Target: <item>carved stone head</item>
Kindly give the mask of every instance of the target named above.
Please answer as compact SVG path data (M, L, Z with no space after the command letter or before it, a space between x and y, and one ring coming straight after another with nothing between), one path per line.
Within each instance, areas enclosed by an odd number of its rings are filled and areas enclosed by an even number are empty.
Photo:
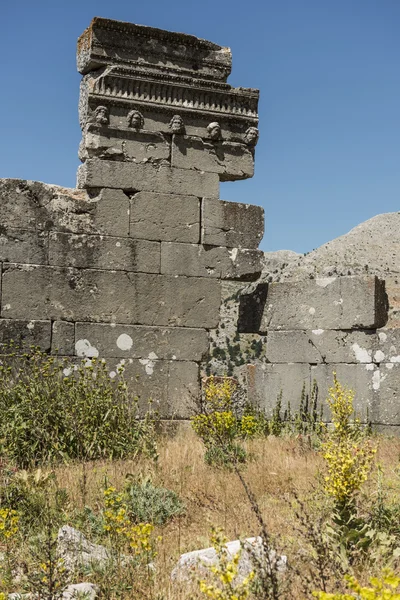
M144 125L144 118L142 114L137 110L133 110L128 113L127 117L127 121L128 127L138 130L142 129Z
M258 128L254 127L249 127L245 133L245 142L248 146L255 147L258 141L259 137L259 132Z
M107 107L103 106L98 106L95 110L94 114L96 123L102 125L108 125L109 123L109 111Z
M169 127L174 134L184 134L185 132L185 127L184 122L181 116L179 115L174 115L171 120L169 124Z
M210 138L214 141L221 139L221 128L218 122L213 122L208 125L207 130Z

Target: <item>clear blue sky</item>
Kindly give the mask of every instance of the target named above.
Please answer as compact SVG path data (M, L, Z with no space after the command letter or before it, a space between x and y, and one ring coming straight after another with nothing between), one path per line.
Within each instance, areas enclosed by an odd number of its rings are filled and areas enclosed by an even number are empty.
M124 0L1 0L0 16L1 95L0 176L38 180L73 187L78 163L77 153L80 136L77 113L79 77L75 64L75 41L95 15L193 34L232 48L233 57L232 85L260 88L261 94L259 109L261 138L257 147L255 176L252 180L221 184L221 198L263 205L266 211L266 233L261 247L265 250L289 249L306 252L346 232L359 223L379 213L400 210L400 0L144 0L135 2Z

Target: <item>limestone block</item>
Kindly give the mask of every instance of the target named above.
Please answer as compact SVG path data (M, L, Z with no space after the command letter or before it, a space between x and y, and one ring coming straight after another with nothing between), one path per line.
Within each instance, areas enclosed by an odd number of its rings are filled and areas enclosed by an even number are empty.
M174 135L172 140L171 159L171 165L178 168L199 170L211 173L218 173L221 181L230 181L244 179L254 176L254 158L252 153L246 145L238 143L219 141L215 142L203 140L199 137L192 137L181 135Z
M0 319L0 344L6 347L13 341L17 349L29 350L33 346L38 346L42 352L46 352L50 349L51 341L51 322L43 320L35 320L29 321L25 320L3 319Z
M124 377L132 394L138 398L138 414L143 415L150 407L158 412L160 418L189 418L193 413L195 401L199 395L199 365L189 361L172 361L160 360L149 354L149 357L140 359L121 359L117 361L107 360L110 378L115 378L119 369L124 368Z
M75 346L75 353L83 357L88 348L91 353L96 352L101 357L150 358L186 361L199 361L208 353L208 333L205 329L153 327L112 324L76 323Z
M237 566L238 573L234 580L236 585L248 577L250 573L255 571L256 564L266 564L267 557L262 538L260 536L239 540L228 541L225 545L226 555L230 562L235 556L239 555L239 560ZM219 558L215 548L211 547L192 551L181 555L171 574L171 579L183 582L186 581L192 581L194 575L197 577L207 577L212 568L219 565ZM275 550L269 550L269 564L276 564L277 572L284 572L287 567L287 557L284 555L277 555Z
M400 362L390 363L383 363L378 367L375 368L374 372L369 372L372 377L372 386L379 397L379 408L376 408L372 415L373 422L393 426L395 425L400 426L400 401L399 397L400 381Z
M377 349L375 356L376 362L388 362L393 364L400 363L400 329L393 329L386 328L378 330L377 334L377 341L378 339Z
M123 236L129 236L129 198L120 190L107 189L90 191L90 197L85 190L75 190L31 181L4 179L0 181L0 220L4 228L12 228L17 231L25 230L34 231L53 231L79 233L95 233L108 235Z
M256 362L254 364L246 366L247 372L247 389L249 401L254 405L265 411L267 415L271 417L277 401L278 397L282 391L282 410L284 411L290 402L292 412L298 410L304 385L306 395L310 393L310 369L309 365L303 364L268 364Z
M243 203L229 202L207 198L202 199L202 225L201 240L202 244L230 247L242 247L252 249L257 249L264 235L264 209L261 207Z
M125 237L129 235L129 223L130 201L127 195L121 190L105 188L101 190L98 194L91 197L87 207L91 215L94 231L87 231L112 236Z
M386 296L383 282L376 277L331 277L300 281L290 281L270 284L261 325L261 332L270 329L312 329L371 329L383 326L387 319L387 311Z
M83 33L78 40L77 55L77 65L80 73L85 73L114 62L117 53L119 63L124 64L127 68L136 69L139 61L140 68L155 70L160 69L170 72L190 71L193 76L217 79L225 81L231 70L232 56L229 48L222 47L212 42L188 34L166 31L155 28L102 18L95 17L88 28Z
M54 267L33 267L29 265L7 264L3 265L2 316L9 318L47 318L55 320L99 321L149 325L158 325L208 328L217 327L220 302L220 284L215 279L175 277L152 274L109 271L83 270Z
M171 361L169 365L168 390L168 407L169 411L168 416L177 419L188 419L195 414L196 407L198 410L198 403L200 396L200 388L199 365L193 362Z
M0 221L3 227L9 228L43 231L58 229L60 231L78 231L87 228L88 224L87 210L88 204L86 191L69 189L53 185L49 185L39 182L14 179L0 179Z
M75 324L67 321L55 321L52 326L51 353L61 356L73 356L75 347Z
M49 244L49 264L57 266L68 266L80 268L109 269L137 272L160 273L160 243L154 241L140 240L134 240L129 238L107 237L102 236L59 233L50 233Z
M385 272L384 275L386 292L388 297L389 309L388 321L386 325L389 328L400 328L400 277L396 275L391 276ZM398 260L399 254L394 251L391 253L393 260ZM394 213L390 213L392 216Z
M0 227L0 261L7 262L19 262L31 264L48 264L48 234L45 232L37 232L23 229Z
M165 194L145 192L139 192L132 195L130 211L130 235L136 239L141 239L180 242L198 243L200 239L200 201L197 197L188 195Z
M83 150L80 156L81 160L98 157L104 159L130 161L141 163L149 162L154 163L170 159L170 144L161 133L145 131L136 131L128 128L120 129L112 128L98 125L94 123L89 123L83 135Z
M157 167L151 164L141 164L95 159L88 159L78 170L78 188L96 188L101 187L121 189L131 191L149 191L176 194L194 195L200 197L208 196L218 198L219 192L219 181L217 173L207 173L163 166Z
M355 392L354 403L354 408L358 417L360 418L362 422L367 422L367 417L374 422L379 422L379 399L380 371L379 367L371 363L367 364L335 364L311 366L311 382L316 381L318 386L318 398L324 405L324 411L323 420L329 422L331 418L330 412L324 400L328 397L329 389L333 384L333 373L336 372L339 382L344 386L351 389Z
M168 373L169 365L168 361L154 359L153 357L142 359L121 359L118 361L107 360L110 378L115 378L119 368L124 368L124 377L127 382L130 391L137 399L137 407L139 415L144 415L149 408L156 410L161 418L167 418L169 415L168 400Z
M381 357L377 352L377 337L374 331L343 331L318 329L310 331L298 330L284 331L270 330L267 335L266 354L268 361L274 363L354 363L372 363Z
M212 247L193 244L183 244L167 242L161 242L161 272L166 274L221 278L225 279L254 280L258 278L262 269L262 252L257 250L237 249L230 249L219 247Z

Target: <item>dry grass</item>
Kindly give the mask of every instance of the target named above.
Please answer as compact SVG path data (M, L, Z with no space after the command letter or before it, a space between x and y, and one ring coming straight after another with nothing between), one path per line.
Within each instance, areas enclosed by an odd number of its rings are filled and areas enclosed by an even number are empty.
M57 468L57 476L60 484L68 490L72 503L76 507L91 506L94 510L101 506L105 480L118 488L122 488L127 474L138 476L151 474L154 483L171 489L177 492L186 505L186 513L158 530L163 539L158 548L158 563L157 590L163 590L161 598L183 599L194 596L188 589L171 589L169 575L180 554L210 545L210 529L211 525L223 527L229 540L259 534L256 520L239 480L233 472L213 468L206 465L203 460L204 448L192 431L185 429L173 438L162 438L159 446L160 458L157 466L146 460L86 464ZM270 438L249 442L247 448L252 458L243 471L245 477L256 497L269 530L279 550L288 553L297 551L303 544L289 503L294 491L302 498L306 498L318 484L319 473L323 467L321 458L303 438ZM399 480L398 471L400 451L400 440L382 438L379 442L378 461L384 469L388 482L392 482L393 494L399 494ZM370 485L366 491L372 498L375 491L375 481L372 475Z

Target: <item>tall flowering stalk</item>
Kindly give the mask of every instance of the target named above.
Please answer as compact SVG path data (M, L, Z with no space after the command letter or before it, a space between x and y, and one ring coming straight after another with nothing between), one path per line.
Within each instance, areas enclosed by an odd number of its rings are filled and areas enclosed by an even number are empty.
M327 440L322 446L322 455L326 462L327 472L325 479L325 487L327 494L333 498L338 508L348 507L353 503L356 494L367 479L372 466L376 449L371 442L360 435L359 428L354 426L351 420L354 410L353 404L355 392L342 386L334 373L334 385L330 389L327 401L332 413L333 430L329 434Z

